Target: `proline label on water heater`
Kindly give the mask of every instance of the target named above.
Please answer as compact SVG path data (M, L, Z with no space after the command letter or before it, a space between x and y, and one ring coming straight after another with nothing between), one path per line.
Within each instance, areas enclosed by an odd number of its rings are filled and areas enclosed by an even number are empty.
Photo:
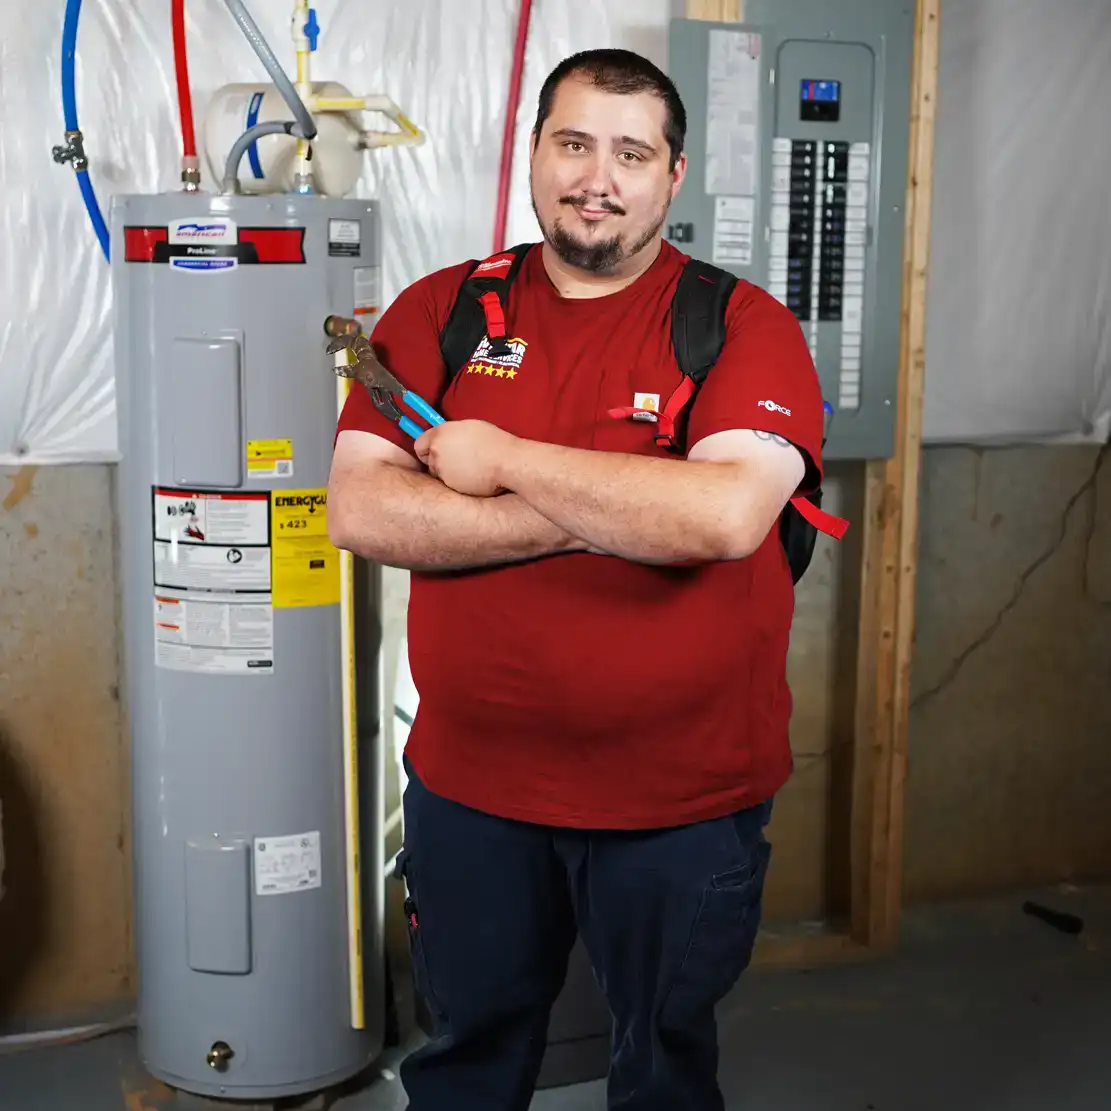
M270 501L268 493L230 493L157 487L153 490L153 569L156 664L167 669L203 673L271 674L274 668L270 530Z

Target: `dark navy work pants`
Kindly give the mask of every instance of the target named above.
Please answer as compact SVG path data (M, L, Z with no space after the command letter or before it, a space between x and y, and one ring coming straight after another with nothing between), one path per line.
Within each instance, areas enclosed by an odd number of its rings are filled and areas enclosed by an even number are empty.
M492 817L432 794L410 768L404 801L405 843L397 868L408 888L407 911L416 983L436 1026L433 1037L402 1064L401 1075L413 1111L527 1111L546 1048L550 1009L561 989L578 927L613 1016L613 1053L608 1086L610 1111L723 1111L717 1080L718 1048L714 1008L747 967L756 935L770 847L764 835L771 802L724 818L664 830L632 833L554 829Z

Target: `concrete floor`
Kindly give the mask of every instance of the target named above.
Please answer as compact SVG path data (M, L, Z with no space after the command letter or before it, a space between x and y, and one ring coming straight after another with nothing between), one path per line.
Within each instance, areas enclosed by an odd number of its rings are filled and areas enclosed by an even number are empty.
M1083 1111L1107 1111L1111 1097L1111 887L1016 893L1003 898L907 913L901 952L889 958L807 972L752 972L721 1009L722 1083L729 1111ZM76 1046L0 1057L0 1107L5 1111L162 1111L176 1106L168 1092L142 1075L129 1034ZM336 1111L403 1111L406 1100L393 1074L401 1051L393 1051L354 1092L332 1104ZM532 1111L605 1111L604 1082L537 1093ZM1069 936L1021 913L1027 897L1082 916L1086 926L1080 936Z

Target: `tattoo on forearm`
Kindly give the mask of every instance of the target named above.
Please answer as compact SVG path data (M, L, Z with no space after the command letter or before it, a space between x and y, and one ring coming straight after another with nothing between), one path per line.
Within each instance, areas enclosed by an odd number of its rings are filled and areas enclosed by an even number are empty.
M793 445L785 438L777 434L761 430L754 430L754 435L759 439L766 441L771 441L783 447L789 447Z

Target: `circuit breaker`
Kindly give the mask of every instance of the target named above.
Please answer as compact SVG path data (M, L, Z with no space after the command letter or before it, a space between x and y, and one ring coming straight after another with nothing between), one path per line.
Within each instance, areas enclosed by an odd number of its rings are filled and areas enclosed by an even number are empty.
M894 448L900 326L914 5L886 0L747 0L743 25L676 19L670 27L669 70L687 109L687 177L668 215L666 237L687 254L724 268L768 291L795 314L809 343L826 398L836 410L825 451L826 459L889 458Z

